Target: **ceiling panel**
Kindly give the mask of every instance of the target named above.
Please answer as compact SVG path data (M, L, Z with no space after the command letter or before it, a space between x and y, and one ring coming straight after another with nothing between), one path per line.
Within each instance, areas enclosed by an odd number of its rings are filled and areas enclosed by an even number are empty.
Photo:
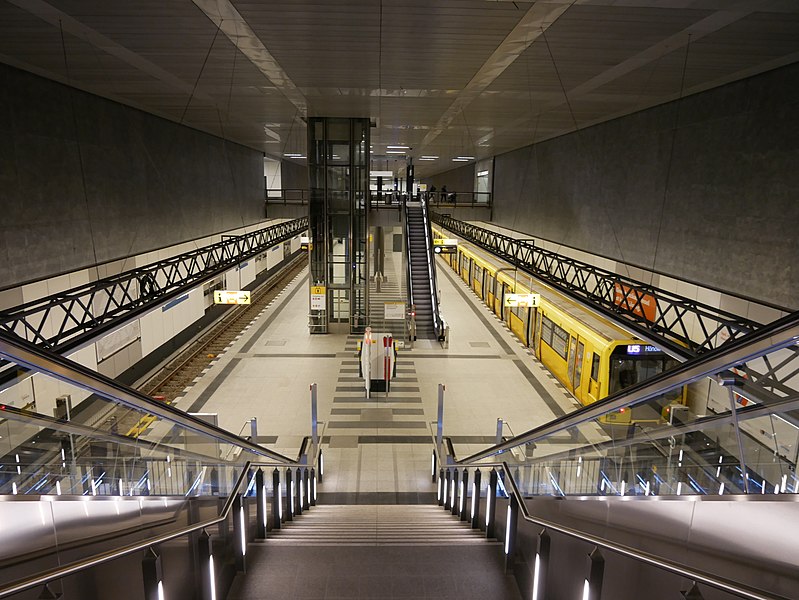
M483 0L165 0L108 3L97 0L0 0L0 61L75 86L278 156L305 150L304 118L308 115L369 116L379 125L371 131L375 154L385 157L385 144L408 144L411 156L438 155L439 160L417 164L418 176L455 167L451 157L462 154L484 157L564 133L796 61L799 56L799 3L794 0L550 0L539 3ZM539 28L534 25L541 10L552 10ZM63 47L58 22L64 23ZM260 60L265 52L273 67Z

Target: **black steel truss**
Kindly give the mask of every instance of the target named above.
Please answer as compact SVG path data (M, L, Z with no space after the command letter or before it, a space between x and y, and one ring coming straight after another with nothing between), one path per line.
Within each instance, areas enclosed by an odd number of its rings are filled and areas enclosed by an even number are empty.
M684 358L689 358L747 334L762 326L758 323L658 288L646 283L537 247L529 241L516 239L445 215L431 213L434 222L463 238L487 250L533 276L543 280L559 290L617 319L621 317L627 326L646 338L650 338Z
M225 236L223 241L43 298L0 312L0 330L6 331L41 347L62 353L72 350L146 312L225 272L240 263L254 257L275 245L291 238L307 229L307 216L299 219L288 221L239 236Z

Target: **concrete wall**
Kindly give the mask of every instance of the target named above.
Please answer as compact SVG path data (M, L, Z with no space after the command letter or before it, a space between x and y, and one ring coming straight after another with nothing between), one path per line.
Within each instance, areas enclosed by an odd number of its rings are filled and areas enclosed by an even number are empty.
M4 65L0 65L0 205L4 214L0 229L0 289L147 251L255 222L263 218L263 162L262 153Z
M427 183L429 190L431 185L434 185L439 192L443 186L447 187L448 192L469 193L474 192L475 168L475 163L470 163L461 167L454 169L428 177L420 178L421 183Z
M306 166L290 160L281 160L281 175L282 187L286 189L308 189L309 184L308 171Z
M795 64L496 157L494 179L494 221L501 225L595 254L757 300L795 309L799 306L795 293L799 285L799 270L793 265L799 257L796 229L799 219L799 205L795 197L799 184L799 145L796 140L799 79L799 64Z

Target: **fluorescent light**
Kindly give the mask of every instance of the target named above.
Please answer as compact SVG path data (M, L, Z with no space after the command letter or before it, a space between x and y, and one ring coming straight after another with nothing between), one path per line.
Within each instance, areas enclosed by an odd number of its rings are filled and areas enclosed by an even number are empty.
M482 170L484 171L479 171L477 174L478 177L483 177L488 175L490 171L486 170Z
M397 155L405 155L406 153L405 151L395 150L388 150L387 149L386 154Z
M487 528L488 527L490 519L490 510L492 498L491 497L491 487L489 486L487 495L486 510L485 524Z
M589 600L589 596L590 588L588 579L584 579L584 584L582 600Z
M459 510L459 514L463 512L464 501L465 493L465 486L463 481L461 481L460 487Z
M473 160L476 158L473 156L458 156L455 158L459 159L468 160Z
M242 556L246 556L246 533L245 529L244 508L245 507L241 506L240 511L240 528L241 546L241 550Z
M723 481L720 485L719 491L719 495L723 495L725 486L724 482Z
M449 482L448 478L445 478L444 482L443 493L443 497L445 502L448 496L448 482Z
M424 155L420 157L420 160L435 160L439 158L439 156L435 155Z
M455 162L468 162L469 160L470 159L462 158L453 158L452 161Z
M165 600L163 585L162 581L158 581L157 591L157 595L159 600Z
M265 484L262 488L262 504L263 524L265 528L267 524L267 503L266 498L267 496Z
M319 475L323 477L324 466L324 462L323 455L320 450L319 459Z
M432 453L431 460L431 476L435 476L436 460L435 453Z
M282 484L278 483L277 491L278 501L278 514L279 520L282 520L283 516L282 490Z
M395 149L399 150L400 149L405 150L409 149L409 146L403 145L387 145L386 148L389 149Z
M507 508L506 519L505 544L505 553L507 556L509 552L509 548L511 532L510 528L511 524L511 508L510 503Z
M441 477L438 478L437 493L437 501L441 501L442 486Z
M471 519L473 520L475 516L476 502L478 491L475 483L472 483L472 492L471 515Z
M210 582L211 600L216 600L216 585L215 578L214 559L212 553L209 557L209 566Z
M538 600L538 592L540 573L540 556L537 552L535 560L534 573L532 600Z
M286 157L291 158L295 158L302 157L303 155L299 153L284 153L283 156Z

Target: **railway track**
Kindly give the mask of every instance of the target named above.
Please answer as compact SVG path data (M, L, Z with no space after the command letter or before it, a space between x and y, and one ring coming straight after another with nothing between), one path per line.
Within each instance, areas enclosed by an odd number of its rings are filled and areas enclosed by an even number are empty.
M206 369L214 358L221 353L268 304L273 301L285 287L307 264L307 256L303 252L251 294L251 305L243 305L232 308L218 321L139 387L139 391L168 403L173 402L178 395ZM121 415L118 411L115 417L117 421L116 427L119 433L137 438L155 420L154 416L131 411Z

